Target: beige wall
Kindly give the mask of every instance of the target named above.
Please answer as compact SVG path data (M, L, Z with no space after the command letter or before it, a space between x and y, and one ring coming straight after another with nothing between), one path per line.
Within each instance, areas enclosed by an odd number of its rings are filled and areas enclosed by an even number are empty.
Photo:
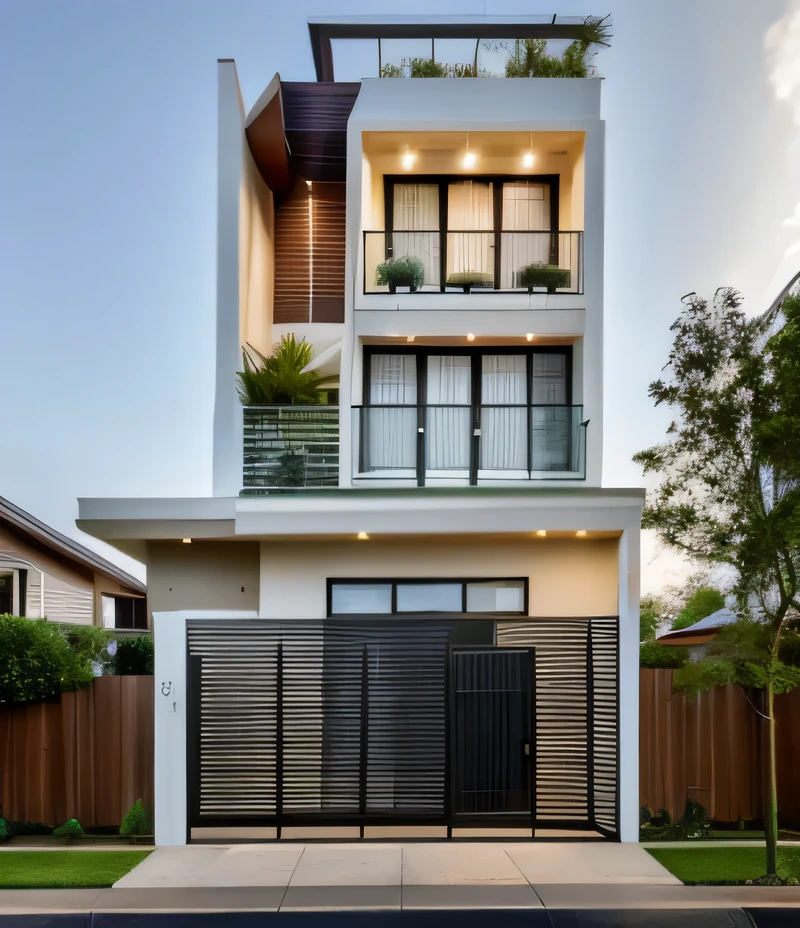
M184 610L257 610L259 597L259 542L205 542L196 540L189 545L178 542L149 542L147 564L148 586L148 611L152 617L152 612Z
M461 543L441 539L434 542L343 541L319 543L305 542L284 543L263 542L261 546L261 591L259 615L272 618L318 618L326 615L326 579L338 577L357 578L435 577L448 578L529 578L529 615L545 617L618 615L618 540L536 540L511 542Z
M262 179L254 163L249 147L245 142L243 146L243 164L239 219L239 252L240 340L242 345L249 343L266 355L270 353L273 339L272 333L274 281L274 210L273 195Z

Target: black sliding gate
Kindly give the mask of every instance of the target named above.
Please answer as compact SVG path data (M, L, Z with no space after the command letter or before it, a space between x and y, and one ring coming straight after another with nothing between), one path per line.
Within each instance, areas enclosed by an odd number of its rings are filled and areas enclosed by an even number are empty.
M307 825L414 825L475 826L588 829L618 838L618 619L516 619L431 615L399 618L369 617L315 621L201 620L188 622L188 750L187 765L188 827L276 826Z

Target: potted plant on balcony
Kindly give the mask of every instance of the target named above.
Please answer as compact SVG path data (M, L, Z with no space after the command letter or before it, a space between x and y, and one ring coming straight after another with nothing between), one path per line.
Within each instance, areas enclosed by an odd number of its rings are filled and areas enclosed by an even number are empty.
M377 266L376 273L376 282L378 286L388 286L390 293L395 293L398 287L408 287L414 292L422 286L424 275L424 265L419 258L412 256L405 256L397 258L390 258Z
M461 287L464 293L469 293L472 288L492 288L494 285L494 277L493 273L471 270L455 272L448 275L445 284L446 287Z
M521 268L519 272L519 278L522 286L527 288L529 294L536 288L545 288L549 294L555 293L558 288L568 288L571 284L571 273L569 269L563 269L555 265L536 262Z

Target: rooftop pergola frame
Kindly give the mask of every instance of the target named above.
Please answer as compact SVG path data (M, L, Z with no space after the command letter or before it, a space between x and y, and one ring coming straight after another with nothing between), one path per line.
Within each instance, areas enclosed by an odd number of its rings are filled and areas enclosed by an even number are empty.
M341 17L309 20L308 24L317 80L321 82L334 82L334 69L331 39L468 39L487 40L510 39L565 39L571 41L580 40L586 36L587 22L597 17L562 16L554 14L528 17L489 17L476 16L444 17L395 16L375 17Z

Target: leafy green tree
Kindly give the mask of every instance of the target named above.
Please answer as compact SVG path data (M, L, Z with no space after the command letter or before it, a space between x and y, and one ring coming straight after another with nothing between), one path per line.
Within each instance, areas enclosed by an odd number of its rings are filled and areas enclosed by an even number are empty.
M687 601L683 608L672 623L672 630L682 630L711 615L725 606L725 598L719 591L712 587L700 587Z
M656 633L660 622L665 612L665 607L660 598L652 596L642 598L640 606L640 667L648 669L673 669L681 667L688 658L688 649L681 647L665 647L656 642Z
M321 398L318 388L322 381L315 373L302 371L312 360L312 346L303 338L298 343L292 333L283 337L274 347L272 356L267 357L249 344L243 350L243 371L237 373L239 398L244 406L271 405L318 405Z
M762 695L760 713L767 735L765 818L768 875L777 873L777 798L775 768L774 695L798 684L793 668L784 662L784 643L800 611L800 447L798 377L800 373L800 300L787 298L778 314L748 320L741 308L741 298L735 290L718 289L712 304L692 293L684 298L684 311L671 328L675 335L664 376L650 385L651 398L675 411L666 442L638 453L634 460L660 479L644 510L643 526L655 529L662 541L703 563L728 566L736 575L735 595L744 621L720 633L705 658L684 668L679 684L690 690L704 689L724 681L758 689Z

